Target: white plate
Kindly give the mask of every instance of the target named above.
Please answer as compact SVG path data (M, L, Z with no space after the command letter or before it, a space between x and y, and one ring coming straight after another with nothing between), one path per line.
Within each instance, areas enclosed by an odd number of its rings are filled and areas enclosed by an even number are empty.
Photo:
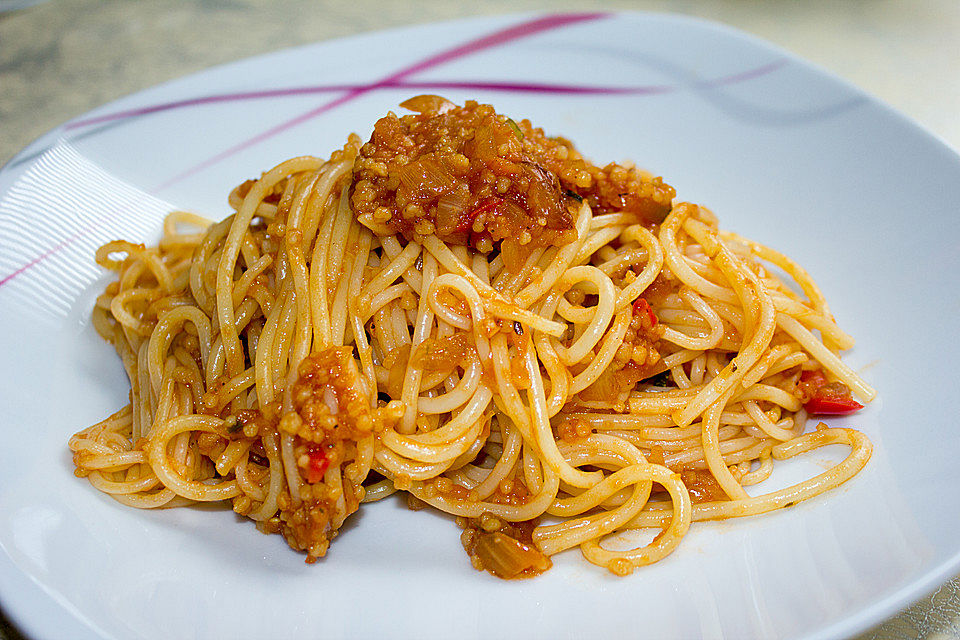
M716 24L663 15L619 14L557 17L517 16L478 19L385 32L288 50L214 69L133 95L72 121L35 142L0 172L0 332L4 365L0 374L0 442L0 598L17 623L36 638L478 637L482 636L841 637L877 624L960 570L960 481L955 414L960 251L960 160L950 149L877 101L778 49ZM321 563L309 567L276 536L264 536L226 509L186 509L146 512L122 507L73 476L67 438L126 402L127 383L113 351L96 337L87 316L104 278L92 263L93 248L115 236L154 241L167 203L222 217L229 188L294 154L329 154L352 130L367 136L375 119L413 93L441 93L460 101L473 96L571 138L595 161L631 159L665 176L684 199L709 205L725 227L780 248L809 268L825 290L839 323L860 340L846 359L880 390L880 399L848 423L866 430L876 447L866 471L837 491L778 514L697 526L673 556L622 580L588 564L574 551L557 556L554 569L534 581L502 582L470 568L449 517L406 510L396 499L362 508ZM783 483L843 453L831 451L779 469L771 482Z

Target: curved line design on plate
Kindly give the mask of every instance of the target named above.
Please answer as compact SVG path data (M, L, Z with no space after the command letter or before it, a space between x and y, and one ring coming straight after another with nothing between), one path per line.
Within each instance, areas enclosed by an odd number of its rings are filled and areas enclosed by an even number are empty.
M483 81L479 82L455 81L441 81L423 82L398 80L378 82L374 84L316 85L211 95L152 105L116 112L70 122L63 126L66 131L103 123L134 118L174 109L225 102L239 102L251 100L290 97L365 89L412 89L421 90L444 89L466 89L520 93L579 95L609 95L662 93L675 90L675 87L663 85L628 87L593 86L524 82Z
M598 86L528 82L478 81L399 81L383 81L372 84L315 85L209 95L134 108L69 122L62 126L62 131L72 131L89 127L95 127L68 138L72 142L77 142L151 114L219 103L232 103L279 98L352 91L367 89L371 91L388 89L423 90L471 90L492 92L579 96L659 95L674 92L686 88L680 85ZM744 71L701 82L698 86L717 87L748 81L775 71L787 63L788 59L781 59ZM0 169L19 166L43 155L51 147L46 147L33 153L17 156Z
M703 79L694 71L678 65L658 56L647 54L633 53L625 57L623 50L609 46L599 45L595 46L585 46L581 49L618 61L626 60L645 69L654 69L675 81L678 89L683 88L691 90L718 110L733 119L768 126L786 126L807 123L832 116L867 103L869 98L865 95L838 84L831 85L830 101L821 105L797 105L790 108L776 108L753 103L720 90L740 82L755 79L785 67L790 59L782 58L761 66L715 80ZM850 96L839 94L835 99L832 94L840 88Z
M571 14L553 14L533 19L478 38L429 57L373 83L352 89L335 99L251 137L189 168L158 186L153 190L161 190L258 143L266 140L370 92L390 85L414 74L490 48L498 47L516 40L569 25L605 17L607 13L575 13Z
M255 100L363 90L390 89L434 90L452 89L498 92L569 95L646 95L667 93L679 90L681 86L669 85L616 86L599 86L530 82L476 81L410 81L397 80L363 84L314 85L209 95L134 108L69 122L63 128L68 131L121 120L128 120L156 113L190 107L219 103L241 102ZM704 87L717 87L753 79L774 71L786 64L787 59L780 59L748 70L698 83ZM21 158L14 165L27 160Z

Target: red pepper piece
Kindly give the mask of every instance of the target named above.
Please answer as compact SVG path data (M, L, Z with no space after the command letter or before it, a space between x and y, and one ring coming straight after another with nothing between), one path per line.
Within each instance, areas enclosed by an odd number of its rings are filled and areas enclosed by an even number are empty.
M847 415L855 412L863 408L861 404L851 398L847 398L823 396L816 396L809 401L804 406L808 413L812 415Z
M329 466L329 460L322 449L316 446L308 447L308 454L309 460L305 472L305 477L308 483L314 484L320 482L323 478Z
M459 223L456 228L457 231L465 232L471 230L474 221L480 214L495 210L501 201L502 203L502 198L490 196L480 201L477 206L460 219Z
M656 326L658 320L652 308L645 298L638 298L633 305L633 315L635 316L641 313L646 313L651 322L651 326Z
M827 383L826 377L820 368L813 370L803 370L800 377L801 382L807 383L814 389L821 387Z
M810 399L803 405L810 415L847 415L862 409L863 405L853 399L849 389L841 383L828 383L826 376L821 370L803 371L800 378L801 385L807 388L807 393L812 392Z

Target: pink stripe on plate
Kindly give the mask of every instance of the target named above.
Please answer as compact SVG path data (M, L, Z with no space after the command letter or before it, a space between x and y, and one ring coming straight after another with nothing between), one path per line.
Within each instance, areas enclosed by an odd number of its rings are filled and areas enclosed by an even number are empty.
M415 73L444 64L480 51L501 46L510 42L571 24L598 19L608 14L595 12L591 13L559 14L537 18L476 39L427 58L368 85L363 85L330 102L310 110L243 141L189 168L155 187L154 191L161 190L248 148L353 100L375 89L386 87Z
M143 116L168 110L226 102L242 102L253 100L352 91L360 89L400 89L423 90L462 89L523 93L586 95L609 95L661 93L674 90L675 86L659 85L618 87L527 82L479 81L428 81L386 80L370 85L361 84L341 85L320 85L212 95L130 109L74 121L63 126L68 131L113 121Z

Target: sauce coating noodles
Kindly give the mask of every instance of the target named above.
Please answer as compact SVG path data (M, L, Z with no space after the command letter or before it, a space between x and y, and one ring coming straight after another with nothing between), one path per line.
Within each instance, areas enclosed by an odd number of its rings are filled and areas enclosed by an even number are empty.
M627 165L592 165L570 143L471 101L461 108L437 96L420 96L403 104L417 113L378 120L369 143L354 136L328 159L293 157L231 192L232 215L216 224L182 212L171 213L155 248L117 240L99 249L97 261L118 275L98 299L92 318L99 333L114 345L131 380L130 404L70 439L77 474L124 504L145 509L224 500L267 533L280 533L311 562L325 555L340 526L362 504L404 490L415 507L426 504L457 517L473 565L505 578L533 576L550 566L549 555L578 546L586 560L622 576L675 550L693 521L762 514L820 494L852 478L870 459L871 442L856 430L807 426L808 413L848 413L876 393L836 355L854 342L837 326L818 287L797 263L769 248L720 229L715 215L702 206L676 201L672 187ZM846 444L850 454L837 465L788 489L751 497L743 488L768 478L776 462L831 444ZM609 550L602 541L613 532L646 527L661 529L654 541L633 550Z

